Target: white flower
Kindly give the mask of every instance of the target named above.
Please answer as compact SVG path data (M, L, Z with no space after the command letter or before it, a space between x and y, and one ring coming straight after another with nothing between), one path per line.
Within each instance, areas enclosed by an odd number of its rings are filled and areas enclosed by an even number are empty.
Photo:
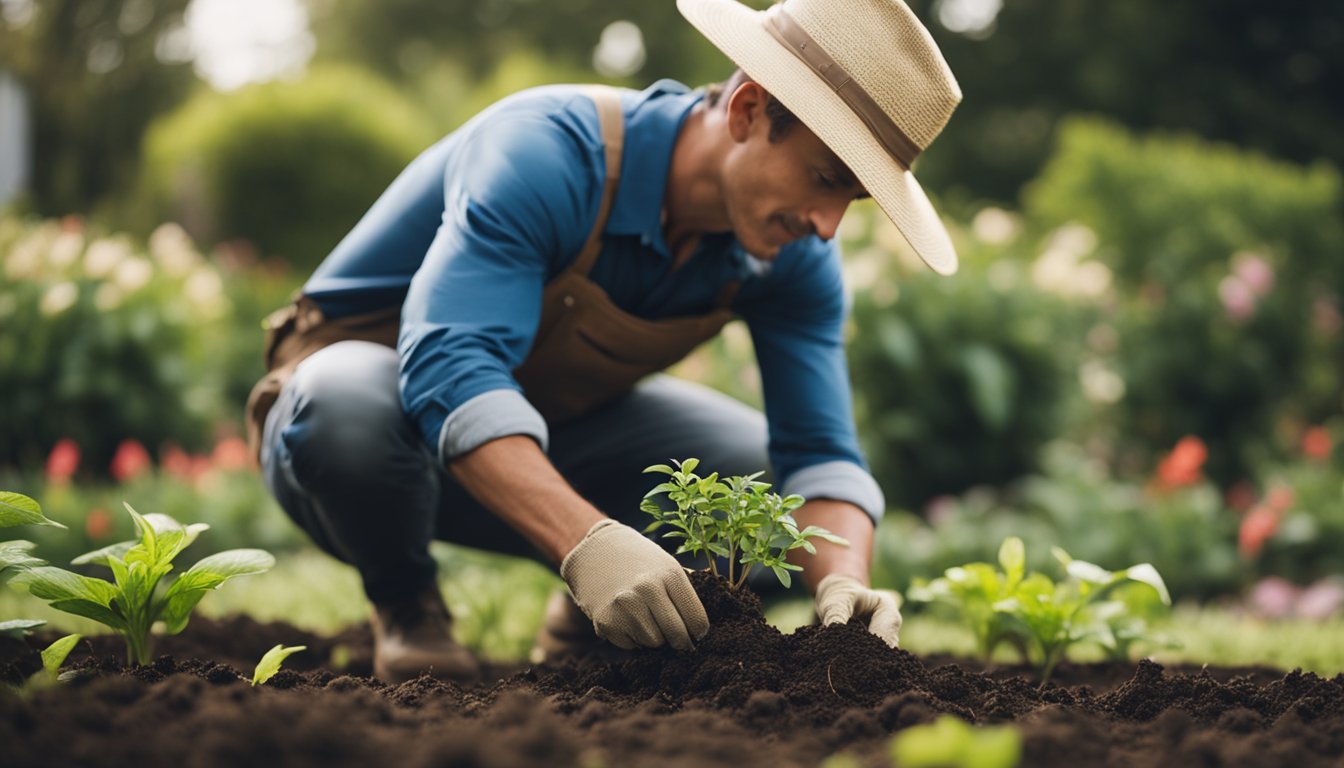
M1263 296L1272 288L1275 278L1274 270L1266 259L1261 255L1250 252L1239 252L1232 257L1232 268L1235 275L1255 296Z
M88 276L101 279L111 274L121 262L132 256L131 247L124 239L99 239L90 244L84 256L84 271Z
M1051 235L1047 248L1058 248L1066 251L1077 257L1086 256L1094 251L1098 243L1098 238L1092 230L1084 225L1076 223L1069 223L1055 230Z
M80 232L62 231L53 241L47 253L48 264L58 270L63 270L74 264L78 259L84 248L84 237Z
M1112 273L1103 263L1093 260L1080 265L1075 271L1072 282L1075 288L1076 294L1088 298L1099 298L1105 295L1111 284Z
M1256 310L1256 293L1241 278L1234 274L1224 277L1220 282L1218 288L1219 297L1227 314L1236 322L1243 322L1253 316Z
M114 283L107 282L101 284L95 292L94 299L95 306L101 311L108 312L114 310L121 305L124 295L121 289Z
M1084 394L1089 400L1099 403L1115 403L1123 397L1125 390L1124 382L1117 374L1110 370L1102 363L1096 360L1091 360L1084 363L1079 369L1080 381Z
M991 206L981 209L972 220L971 228L976 237L984 243L992 245L1007 245L1017 238L1022 228L1019 217L1000 208Z
M5 274L11 280L15 281L34 278L40 275L42 263L42 244L37 237L30 236L18 242L10 249L5 261Z
M44 293L39 306L42 316L53 317L66 311L76 303L79 293L77 286L71 281L63 281L53 285Z
M207 267L202 267L193 272L184 285L184 295L200 314L207 319L217 319L228 309L228 301L224 294L222 281L217 272Z
M149 253L163 268L168 275L178 278L186 276L203 261L187 232L177 224L171 222L160 225L149 237Z
M123 261L117 266L113 275L113 282L126 294L133 293L148 284L153 275L153 267L147 259L140 257L132 257Z

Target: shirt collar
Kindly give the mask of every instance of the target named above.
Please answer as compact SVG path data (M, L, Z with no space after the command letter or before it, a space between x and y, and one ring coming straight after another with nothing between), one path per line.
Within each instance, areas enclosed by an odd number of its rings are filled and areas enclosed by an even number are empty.
M683 122L690 111L705 96L702 90L693 91L675 80L660 80L636 96L634 102L624 102L625 126L621 178L604 232L610 235L638 235L646 247L651 247L662 256L670 258L662 229L661 214L673 147Z

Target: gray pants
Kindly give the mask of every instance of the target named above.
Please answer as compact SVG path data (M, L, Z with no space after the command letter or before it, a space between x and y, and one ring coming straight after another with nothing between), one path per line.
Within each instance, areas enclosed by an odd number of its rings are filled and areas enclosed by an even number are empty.
M440 466L401 407L398 386L398 355L387 347L368 342L348 341L329 346L303 361L284 388L266 421L261 459L264 482L287 514L325 551L360 570L367 596L374 602L388 602L412 594L435 577L436 565L428 550L435 538L469 547L545 560L524 538L479 503ZM752 473L768 468L766 419L759 411L702 386L665 376L653 376L618 401L580 419L550 430L549 458L576 491L609 516L642 530L651 519L637 508L644 495L662 477L640 473L647 465L692 457L701 458L703 470L728 475Z

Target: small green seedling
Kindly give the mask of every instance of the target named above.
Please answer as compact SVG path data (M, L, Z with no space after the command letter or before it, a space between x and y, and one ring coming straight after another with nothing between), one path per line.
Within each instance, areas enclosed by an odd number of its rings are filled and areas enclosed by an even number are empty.
M236 576L265 572L275 564L271 554L257 549L230 550L205 557L161 589L175 557L209 527L203 524L184 526L164 514L140 515L127 504L138 533L138 539L114 544L73 559L73 565L99 564L112 570L113 583L47 565L27 554L32 545L27 542L8 542L0 547L0 574L8 575L14 586L23 588L60 610L95 620L119 632L128 644L128 663L146 665L151 659L151 630L156 622L164 622L166 634L177 634L185 628L191 613L204 594Z
M941 602L952 606L975 632L982 653L988 658L998 643L1007 639L1026 651L1027 658L1037 667L1044 685L1070 646L1086 641L1096 642L1111 653L1128 650L1139 640L1169 644L1169 640L1148 634L1145 618L1132 612L1130 604L1113 597L1122 586L1138 585L1154 594L1163 605L1170 606L1170 596L1160 575L1150 564L1141 564L1116 572L1073 558L1057 546L1051 551L1063 567L1067 578L1057 583L1042 573L1025 574L1025 550L1019 538L1011 537L1001 545L999 557L1002 573L982 563L947 570L943 578L913 586L908 595L912 600Z
M292 654L305 650L307 646L297 646L289 647L278 644L264 654L256 666L251 681L252 686L263 684L273 677L281 668L285 660Z
M654 522L645 529L645 534L669 526L663 537L684 540L675 552L706 556L712 573L719 575L715 557L724 557L727 563L726 577L733 588L741 588L753 567L769 567L785 588L791 584L790 571L801 571L802 567L786 562L787 553L800 548L813 555L817 550L810 539L817 538L847 547L848 541L818 526L808 526L800 530L792 512L804 504L804 498L795 494L785 497L769 492L770 484L756 480L764 473L721 478L715 472L703 478L693 473L699 464L699 459L689 458L673 464L649 466L643 472L667 474L670 479L657 485L646 494L640 508L654 517ZM665 493L675 508L665 510L654 497Z
M58 683L60 667L73 649L82 638L80 634L72 634L60 638L52 643L40 653L43 668L27 678L21 686L4 686L24 699L35 690L52 686ZM33 629L47 623L40 620L13 620L0 623L0 634L20 640Z
M894 764L900 768L1014 768L1021 761L1022 739L1018 731L1009 726L975 727L954 716L942 714L932 724L913 726L902 731L892 739L890 753Z

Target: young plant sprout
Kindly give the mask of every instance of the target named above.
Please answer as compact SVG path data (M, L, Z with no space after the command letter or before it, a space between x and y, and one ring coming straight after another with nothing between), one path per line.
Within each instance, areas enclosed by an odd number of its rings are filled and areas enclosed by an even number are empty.
M0 579L6 578L60 610L99 621L121 634L127 643L129 663L145 665L151 660L151 627L162 620L167 634L180 633L186 626L192 610L207 591L215 589L231 577L264 572L274 565L274 557L259 549L230 550L205 557L161 588L173 567L172 561L209 526L202 524L183 526L165 514L140 515L127 504L138 533L138 539L114 544L73 559L72 564L99 564L112 570L112 582L50 566L28 554L33 545L28 542L6 542L0 545ZM2 511L8 516L10 507L31 513L31 509L7 496Z
M1055 546L1051 552L1065 569L1066 578L1058 583L1042 573L1026 574L1024 546L1016 536L1005 539L998 554L1001 571L986 563L975 563L946 570L943 578L913 584L907 595L914 601L938 602L952 607L974 632L981 652L987 659L998 644L1006 639L1024 649L1045 683L1070 646L1090 640L1113 652L1141 640L1170 644L1166 638L1149 634L1145 619L1132 613L1133 600L1116 599L1117 590L1130 585L1148 592L1167 607L1171 602L1165 583L1154 567L1146 563L1115 572L1070 557L1065 551Z
M43 668L30 676L19 685L3 687L23 698L38 689L53 686L58 682L59 669L69 654L82 638L80 634L71 634L60 638L39 653ZM40 620L13 620L0 623L0 635L21 639L33 629L47 623Z
M786 562L787 553L800 548L815 554L815 546L809 539L817 538L847 547L846 540L816 525L800 529L792 513L806 501L796 494L783 497L769 491L771 484L756 480L764 473L720 478L717 472L702 478L694 473L699 464L698 458L672 462L677 466L656 465L646 468L643 472L667 474L670 479L657 485L646 494L640 508L654 517L654 522L645 529L646 534L665 527L671 528L663 537L684 540L675 552L706 556L712 573L725 576L734 589L741 588L754 566L769 567L785 588L791 584L790 571L801 571L802 567ZM654 497L664 493L674 506L667 510ZM727 574L720 574L717 563L719 556L726 560Z
M263 684L276 674L281 668L284 662L290 655L305 650L307 646L297 646L289 647L277 644L265 653L256 666L251 681L253 687Z

